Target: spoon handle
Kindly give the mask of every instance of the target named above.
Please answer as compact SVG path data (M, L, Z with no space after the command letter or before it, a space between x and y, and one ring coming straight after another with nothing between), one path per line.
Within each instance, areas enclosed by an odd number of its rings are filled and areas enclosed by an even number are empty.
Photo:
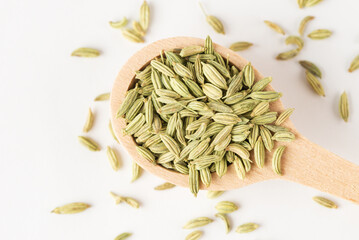
M315 188L319 190L351 201L359 205L359 166L340 157L315 144L298 134L294 144L287 148L283 157L282 168L284 171L282 178Z

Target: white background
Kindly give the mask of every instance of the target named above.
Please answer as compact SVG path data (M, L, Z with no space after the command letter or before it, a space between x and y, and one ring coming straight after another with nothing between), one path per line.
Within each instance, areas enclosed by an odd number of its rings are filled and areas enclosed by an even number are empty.
M147 44L163 38L177 36L194 36L204 38L209 33L215 42L227 46L236 41L249 41L254 43L252 49L239 53L251 61L264 75L274 77L273 85L275 89L284 93L283 101L287 107L296 107L292 119L300 132L309 139L348 160L359 165L359 88L359 71L349 74L347 69L351 61L359 52L358 14L359 2L354 0L337 1L325 0L315 7L299 10L295 0L205 1L204 5L208 12L219 17L223 21L226 31L224 36L215 33L207 24L196 0L167 1L151 0L151 23L145 44L134 44L123 39L120 30L109 28L108 21L121 19L125 16L132 20L137 19L141 0L124 1L114 0L64 0L60 1L40 0L1 0L0 17L0 202L0 239L87 239L112 239L118 234L125 231L133 232L131 239L182 239L191 231L181 229L185 222L195 217L206 216L214 218L215 204L220 200L234 201L240 206L240 210L229 215L234 228L243 223L254 222L262 225L257 231L246 235L239 235L232 230L230 234L225 234L224 225L219 219L204 228L204 239L292 240L301 239L359 239L359 206L331 196L340 205L338 210L327 209L314 203L311 198L316 195L329 196L314 189L288 182L276 181L265 182L229 192L214 200L207 199L203 191L194 199L187 189L179 188L161 192L154 191L153 187L164 181L147 173L131 185L131 160L124 149L116 144L108 132L109 102L93 102L94 96L110 90L119 69L132 54ZM284 37L274 32L262 22L267 19L279 23L288 34L296 34L300 20L309 14L317 18L309 24L306 33L319 28L327 28L334 32L330 39L317 41L305 38L305 47L296 59L283 62L273 60L277 53L292 49L284 44ZM123 166L117 173L111 169L104 151L93 153L81 146L76 140L81 131L90 105L96 116L93 130L88 134L99 142L103 149L108 145L118 148ZM301 58L315 62L323 71L323 83L327 96L322 98L314 94L306 82L303 69L297 63ZM83 213L75 215L57 215L49 213L53 208L74 201L88 202L93 206ZM350 123L343 123L337 112L339 96L345 89L348 93L351 107ZM141 209L135 209L125 205L115 205L108 191L137 198L141 203ZM100 49L103 54L97 59L84 59L69 56L74 49L85 46Z

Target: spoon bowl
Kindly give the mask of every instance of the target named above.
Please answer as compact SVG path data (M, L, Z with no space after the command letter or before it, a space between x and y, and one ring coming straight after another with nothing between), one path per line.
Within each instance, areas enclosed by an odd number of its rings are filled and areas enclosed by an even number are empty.
M279 143L288 146L283 154L281 167L283 175L279 176L272 171L271 164L272 155L274 151L270 152L266 151L266 162L264 168L260 169L253 164L251 170L246 175L245 180L240 180L237 176L233 164L229 165L227 172L223 177L219 178L216 174L212 174L212 180L211 184L207 189L201 182L200 189L215 190L229 190L238 188L255 183L272 179L282 179L297 182L343 198L359 204L359 166L345 160L309 141L296 130L292 122L288 119L282 125L290 130L296 135L296 139L289 143ZM120 71L114 83L110 98L111 104L111 120L115 134L122 144L127 150L132 157L134 161L147 171L167 181L179 186L188 187L188 175L183 174L166 169L158 165L154 165L139 155L136 150L136 143L131 136L124 136L121 131L126 125L125 119L116 119L116 113L124 99L126 92L134 86L135 82L135 71L142 69L149 64L151 60L158 56L162 50L167 50L180 49L187 46L196 45L204 45L204 39L188 37L176 37L161 40L154 42L143 48L132 56L125 64ZM214 43L214 50L225 58L229 57L230 62L241 70L249 62L230 49L229 49ZM279 112L283 112L285 109L281 101L279 100L271 103L271 110ZM255 81L262 80L263 76L259 71L254 68L255 77ZM266 90L271 91L274 89L269 85ZM278 145L276 143L274 150Z

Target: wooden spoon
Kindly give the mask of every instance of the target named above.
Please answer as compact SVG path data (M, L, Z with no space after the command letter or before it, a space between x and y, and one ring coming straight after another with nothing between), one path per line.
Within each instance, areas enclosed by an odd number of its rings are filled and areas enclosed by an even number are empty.
M283 176L278 176L272 170L271 165L272 153L266 151L266 163L264 168L260 169L253 165L252 169L246 176L245 180L240 180L237 176L233 165L230 165L226 174L221 179L216 174L212 174L212 181L208 190L228 190L238 188L262 181L273 179L282 179L300 183L354 202L359 204L359 166L343 159L315 144L309 141L298 132L290 120L287 120L283 125L291 130L296 136L296 140L286 144L282 143L280 145L288 145L282 157L282 168ZM138 154L135 147L136 143L131 136L123 136L121 131L125 126L125 121L122 119L116 119L116 113L125 96L127 90L134 86L135 71L141 69L148 64L153 58L158 57L161 50L171 50L191 45L204 45L204 39L185 37L177 37L160 40L145 47L133 55L122 68L117 77L114 83L111 95L111 110L112 122L115 134L132 157L139 165L147 171L164 179L176 185L188 187L188 175L184 175L173 171L168 170L158 165L154 165L143 158ZM225 58L229 55L230 62L241 70L249 62L233 51L217 44L214 44L214 49ZM274 111L281 112L285 109L281 101L272 102L271 107ZM255 81L263 78L262 74L255 69ZM268 86L266 90L273 90L272 86ZM202 183L199 188L206 189Z

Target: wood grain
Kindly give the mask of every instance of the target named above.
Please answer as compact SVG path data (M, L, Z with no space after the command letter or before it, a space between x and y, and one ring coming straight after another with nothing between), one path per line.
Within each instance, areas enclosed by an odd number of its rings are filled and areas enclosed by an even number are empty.
M212 174L212 183L208 189L213 190L229 190L249 185L258 182L273 179L282 179L300 183L354 202L359 204L359 166L345 160L309 141L297 132L291 121L287 120L283 125L291 129L296 136L296 140L288 144L283 144L288 146L282 158L282 166L283 176L278 176L273 173L271 167L271 163L272 153L267 152L265 168L259 169L254 166L243 181L238 179L235 172L234 167L230 165L226 174L220 179L216 174ZM134 140L131 136L122 136L121 129L125 127L125 121L121 119L115 119L116 113L128 89L133 87L134 83L135 71L141 69L148 64L154 58L158 56L161 50L171 50L175 48L181 48L191 45L204 45L204 39L185 37L178 37L160 40L145 47L133 55L122 68L117 77L114 83L111 95L111 110L112 122L115 134L132 157L139 165L147 171L168 181L179 186L188 187L188 176L153 165L141 157L137 152L135 148L136 144ZM214 43L214 49L224 57L229 56L230 62L241 69L249 62L229 49ZM284 111L284 107L280 100L270 104L272 109L279 112ZM262 74L255 69L255 81L263 78ZM271 85L266 90L272 90ZM206 189L203 185L199 188Z

